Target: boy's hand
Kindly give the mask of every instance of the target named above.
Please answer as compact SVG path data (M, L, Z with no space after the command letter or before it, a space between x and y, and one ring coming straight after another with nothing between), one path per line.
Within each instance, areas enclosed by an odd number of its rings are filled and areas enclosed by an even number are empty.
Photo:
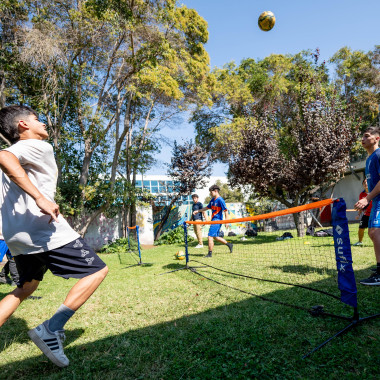
M198 212L198 210L195 210L193 213L193 215L196 215Z
M368 202L367 198L363 198L361 199L354 205L354 209L359 211L363 209L367 206L368 206L369 202Z
M59 210L59 206L55 203L50 201L44 197L40 197L35 200L37 205L40 209L43 214L52 216L51 217L48 223L51 223L54 219L57 223L58 221L57 217L60 213Z

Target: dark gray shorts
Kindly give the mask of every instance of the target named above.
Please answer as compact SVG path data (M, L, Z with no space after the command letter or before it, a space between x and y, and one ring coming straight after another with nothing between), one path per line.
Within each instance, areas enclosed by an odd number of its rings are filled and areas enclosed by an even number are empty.
M17 287L22 287L24 283L34 280L42 281L45 272L49 269L54 275L62 277L66 279L71 278L82 278L97 272L107 266L86 243L82 238L79 238L63 246L53 250L36 254L22 255L18 255L14 257L20 277Z

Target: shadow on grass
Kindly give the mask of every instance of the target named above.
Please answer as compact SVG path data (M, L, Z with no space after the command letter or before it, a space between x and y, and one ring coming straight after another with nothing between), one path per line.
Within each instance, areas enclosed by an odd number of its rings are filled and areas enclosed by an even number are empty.
M24 319L12 316L8 320L0 329L0 353L10 344L16 342L20 343L24 343L30 341L30 339L27 334L29 328L27 324ZM74 329L69 332L66 337L66 344L69 344L73 342L77 339L84 333L84 329ZM40 297L36 298L27 298L23 303L23 304L31 302L43 302ZM9 287L9 292L0 292L0 299L2 299L12 291L14 287Z
M336 278L337 272L336 270L319 268L313 267L306 265L293 265L277 266L273 265L269 267L276 270L280 270L287 273L293 273L302 275L306 275L309 273L327 274L331 276L335 276Z
M362 335L362 329L353 330L350 335L333 341L308 360L303 361L299 358L348 323L340 320L314 318L302 311L263 301L254 297L196 313L190 307L196 307L198 294L194 295L179 293L177 297L187 297L188 301L184 307L189 314L172 320L113 335L74 347L65 343L65 352L71 362L69 367L60 370L41 355L3 365L1 371L4 378L13 379L47 378L52 379L239 379L307 378L311 379L330 378L333 370L336 380L347 373L366 373L367 379L378 375L378 360L375 355L378 339ZM185 276L175 277L178 281L190 280L197 288L197 292L225 293L222 287L210 287L189 271ZM10 318L8 333L18 337L20 343L25 343L26 323L21 318ZM302 297L297 290L290 288L286 290L272 291L269 295L275 298ZM78 330L66 330L69 342L78 337ZM179 263L170 263L164 269L178 269L184 266ZM379 292L376 299L371 299L374 306L379 299Z
M140 262L140 258L137 250L135 251L127 251L123 253L118 253L119 263L126 266L122 269L125 269L137 266L144 267L149 267L153 266L153 263L144 262L143 257L142 255L141 260L141 264Z

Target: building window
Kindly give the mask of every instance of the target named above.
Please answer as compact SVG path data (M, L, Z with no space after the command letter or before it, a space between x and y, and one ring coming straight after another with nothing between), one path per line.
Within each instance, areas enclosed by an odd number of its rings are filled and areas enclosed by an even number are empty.
M158 181L159 183L159 189L160 193L166 193L167 191L167 189L165 181Z

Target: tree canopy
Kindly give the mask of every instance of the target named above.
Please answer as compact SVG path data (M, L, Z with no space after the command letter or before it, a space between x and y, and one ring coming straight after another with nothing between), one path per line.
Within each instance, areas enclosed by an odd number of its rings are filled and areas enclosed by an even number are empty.
M51 140L55 147L59 173L59 188L64 211L80 216L85 209L92 212L76 228L84 235L90 222L101 212L109 211L118 204L116 182L125 181L131 199L136 199L134 187L137 173L146 171L154 162L155 153L160 149L159 132L162 127L170 124L172 119L193 104L207 104L209 97L209 58L203 46L208 40L207 23L193 10L172 0L105 1L95 0L26 1L21 4L6 0L1 0L1 60L8 63L2 66L0 96L2 104L25 103L36 109L47 124Z

